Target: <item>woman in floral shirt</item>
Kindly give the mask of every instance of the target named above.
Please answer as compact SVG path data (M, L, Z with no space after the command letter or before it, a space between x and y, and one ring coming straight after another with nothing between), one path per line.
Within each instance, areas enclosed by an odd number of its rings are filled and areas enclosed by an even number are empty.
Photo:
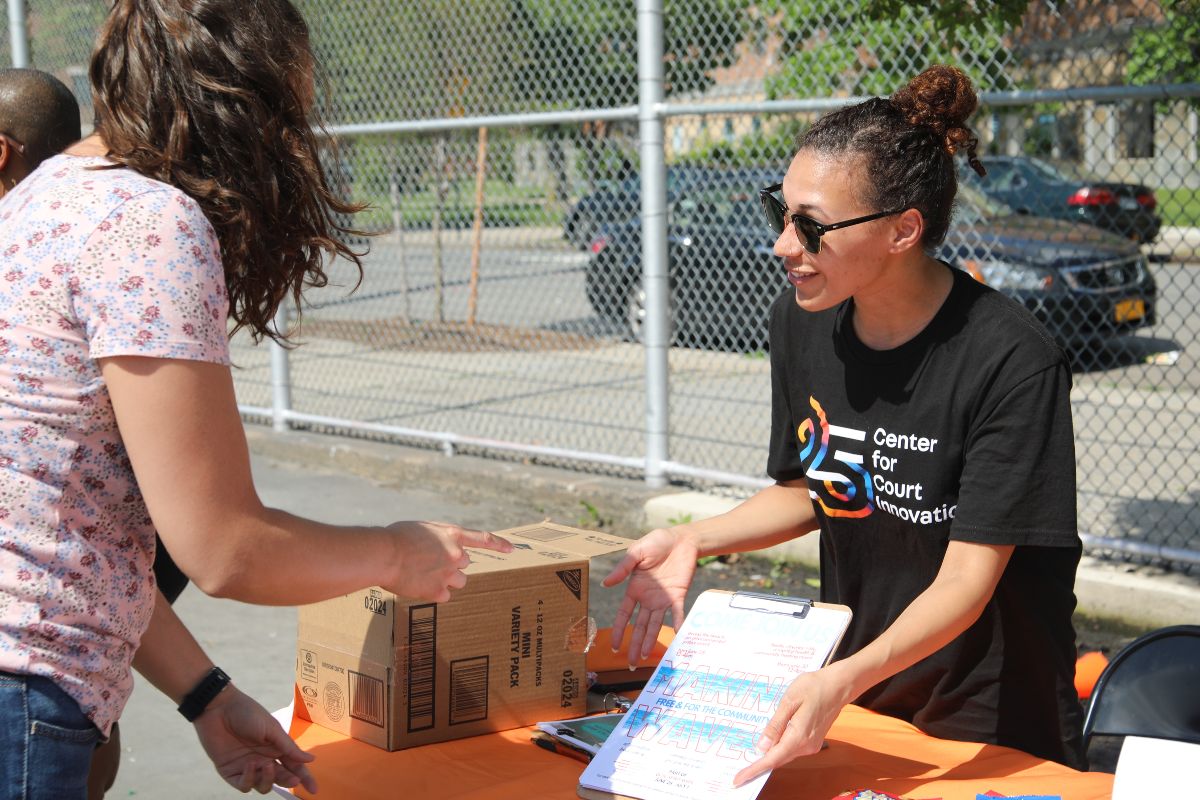
M506 550L509 544L487 533L437 523L403 522L384 528L333 527L263 507L254 489L229 368L228 330L248 327L257 338L274 336L270 322L279 305L307 285L324 285L323 260L332 255L359 261L339 240L332 214L356 211L333 196L324 180L310 123L313 62L305 23L288 0L117 0L108 15L90 68L97 119L96 133L47 162L0 201L0 641L0 790L31 798L82 798L92 745L109 731L131 690L131 664L179 702L227 779L240 788L268 789L272 779L308 780L303 755L273 733L238 731L224 710L242 700L195 646L156 589L151 568L156 530L184 571L208 594L270 604L309 603L371 585L441 602L465 582L466 546Z

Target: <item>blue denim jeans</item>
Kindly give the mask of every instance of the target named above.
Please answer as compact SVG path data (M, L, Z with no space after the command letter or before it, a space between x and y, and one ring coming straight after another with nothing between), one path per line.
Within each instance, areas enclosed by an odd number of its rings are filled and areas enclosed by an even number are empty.
M77 703L52 681L46 678L0 672L0 800L86 800L88 774L93 750L100 738L99 730L83 714Z

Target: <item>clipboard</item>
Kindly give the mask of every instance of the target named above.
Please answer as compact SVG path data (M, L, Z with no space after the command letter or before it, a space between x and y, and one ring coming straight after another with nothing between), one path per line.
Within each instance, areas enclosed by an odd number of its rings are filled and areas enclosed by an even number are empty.
M734 791L731 777L747 763L730 760L729 753L745 752L746 744L751 748L791 679L802 672L813 671L827 664L845 634L852 616L850 607L770 594L708 590L699 596L638 699L642 712L629 711L581 776L576 795L587 800L639 800L704 796L753 799L762 788L766 775ZM696 785L687 785L689 770L727 770L729 791L713 793L714 786L701 784L710 777L695 777ZM723 760L701 751L707 740L709 749L726 747ZM713 669L695 663L710 658ZM624 791L631 784L645 791ZM621 788L596 788L599 783ZM715 720L737 720L726 725ZM801 669L784 670L783 664ZM630 760L618 765L617 757Z

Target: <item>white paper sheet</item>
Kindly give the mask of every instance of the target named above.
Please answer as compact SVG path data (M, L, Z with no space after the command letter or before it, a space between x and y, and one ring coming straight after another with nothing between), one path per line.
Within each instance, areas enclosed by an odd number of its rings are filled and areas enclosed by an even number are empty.
M846 611L812 607L802 619L793 615L796 605L774 601L742 602L744 596L712 591L701 594L643 692L581 776L580 786L647 800L690 800L700 796L717 800L754 800L768 778L767 774L737 789L731 781L740 770L760 757L755 745L789 683L800 673L818 669L827 659L850 619Z
M1200 745L1168 740L1132 737L1124 739L1115 773L1112 800L1147 800L1151 798L1195 797L1200 791Z

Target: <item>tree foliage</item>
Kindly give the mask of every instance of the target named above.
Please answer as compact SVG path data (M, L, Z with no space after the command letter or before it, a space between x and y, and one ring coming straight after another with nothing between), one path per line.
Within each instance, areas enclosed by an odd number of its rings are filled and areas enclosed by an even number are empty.
M963 69L982 89L1011 89L1007 68L1009 55L1003 36L1020 21L1029 0L1004 0L994 3L977 3L972 0L951 0L938 4L904 0L776 0L760 5L763 24L777 26L782 36L782 66L767 82L767 93L770 98L887 95L899 88L904 79L935 63L951 63Z
M299 0L314 33L314 41L335 102L335 120L356 122L615 106L637 102L637 16L634 2L581 2L574 0L387 0ZM664 53L666 88L671 95L700 91L710 85L712 69L730 64L745 30L747 0L666 0Z
M373 122L496 113L504 109L512 94L511 70L507 62L508 48L520 45L507 40L497 21L506 18L508 0L406 0L402 3L391 0L297 0L312 32L314 46L329 93L328 117L338 122Z
M1200 0L1162 0L1164 20L1161 25L1137 30L1134 35L1126 68L1129 81L1135 85L1189 83L1200 82ZM1200 107L1200 100L1192 99L1191 104Z
M865 11L867 17L875 21L897 20L905 13L920 8L927 12L934 33L944 46L952 47L967 33L984 34L998 30L1006 31L1014 29L1021 21L1030 4L1030 0L942 0L932 3L915 0L867 0Z
M575 0L514 0L511 25L514 36L525 36L529 46L517 63L520 94L533 108L594 108L627 105L637 102L637 10L634 2L579 2ZM711 85L711 70L731 64L745 30L747 0L664 0L664 31L665 93L670 96L701 91Z

